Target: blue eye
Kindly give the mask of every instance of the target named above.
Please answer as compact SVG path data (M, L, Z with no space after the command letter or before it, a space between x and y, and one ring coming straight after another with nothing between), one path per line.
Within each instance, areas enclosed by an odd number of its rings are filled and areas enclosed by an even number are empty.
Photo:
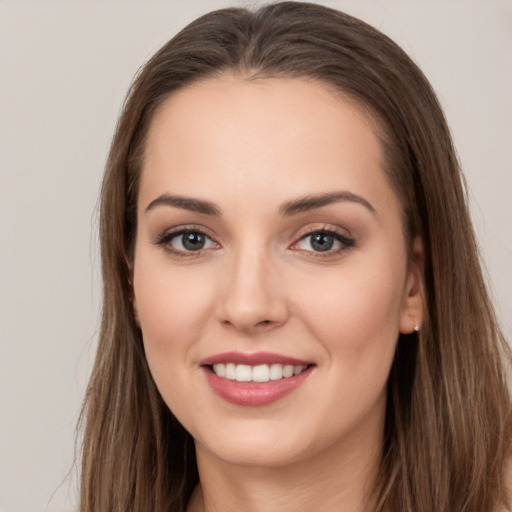
M181 255L185 255L188 253L198 252L204 249L219 247L213 240L204 233L198 230L190 229L164 234L156 243L163 246L172 253Z
M310 244L312 248L316 251L322 252L327 251L332 249L336 241L333 236L325 233L317 233L310 236Z
M191 251L195 251L203 249L206 243L206 237L204 234L195 232L188 232L190 233L185 233L176 237L176 243L180 246L179 249L184 250Z
M354 240L351 239L339 233L328 230L321 230L306 234L295 244L295 248L305 251L321 253L337 253L342 251L345 249L354 245Z

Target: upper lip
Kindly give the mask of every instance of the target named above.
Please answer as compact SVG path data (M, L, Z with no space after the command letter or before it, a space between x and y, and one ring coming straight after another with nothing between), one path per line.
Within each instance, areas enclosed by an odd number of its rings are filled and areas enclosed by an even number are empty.
M311 365L313 362L298 359L279 354L268 352L245 353L239 352L225 352L208 357L201 361L201 366L210 366L216 364L226 363L243 364L253 366L263 364L277 364L299 366L304 366Z

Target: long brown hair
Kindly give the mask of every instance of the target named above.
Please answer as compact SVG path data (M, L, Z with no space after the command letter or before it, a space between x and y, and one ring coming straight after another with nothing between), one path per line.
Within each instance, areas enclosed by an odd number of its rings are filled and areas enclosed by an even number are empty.
M400 336L389 380L384 442L375 492L378 511L471 512L492 511L506 502L504 476L512 445L512 403L505 370L512 357L497 323L481 271L477 247L466 204L464 184L448 128L435 94L421 71L395 43L369 25L338 11L307 3L285 2L263 7L254 12L244 9L227 9L209 13L190 24L154 55L135 79L124 106L111 147L101 193L100 230L104 294L102 322L97 355L81 418L85 425L82 450L81 512L183 511L198 477L192 438L175 419L159 395L146 363L140 330L135 322L131 301L130 274L136 227L136 202L145 138L155 111L171 93L194 82L230 71L242 71L248 77L306 77L316 79L351 97L376 120L386 157L385 170L401 202L407 242L420 235L425 246L425 321L419 334Z

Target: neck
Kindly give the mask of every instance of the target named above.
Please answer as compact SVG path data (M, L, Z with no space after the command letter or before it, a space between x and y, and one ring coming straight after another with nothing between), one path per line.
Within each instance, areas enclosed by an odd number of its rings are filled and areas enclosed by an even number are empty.
M299 510L314 510L318 512L367 512L375 510L375 505L370 498L378 466L381 449L381 436L373 437L373 442L369 442L370 437L365 436L364 443L343 442L307 459L277 467L259 467L234 465L220 459L196 442L196 448L200 482L191 498L187 512L233 512L243 510L247 512L295 512Z

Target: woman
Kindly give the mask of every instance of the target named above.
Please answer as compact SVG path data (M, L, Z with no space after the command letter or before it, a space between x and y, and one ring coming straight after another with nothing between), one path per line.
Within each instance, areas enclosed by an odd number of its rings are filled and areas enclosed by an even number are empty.
M507 511L506 473L512 451L512 408L505 367L511 354L500 332L483 281L457 160L443 114L425 77L396 44L361 21L318 5L287 2L266 6L253 13L243 9L218 10L193 22L161 49L142 70L131 89L114 137L102 189L101 219L104 307L98 354L85 401L81 502L82 511L211 511L215 510L358 511Z

